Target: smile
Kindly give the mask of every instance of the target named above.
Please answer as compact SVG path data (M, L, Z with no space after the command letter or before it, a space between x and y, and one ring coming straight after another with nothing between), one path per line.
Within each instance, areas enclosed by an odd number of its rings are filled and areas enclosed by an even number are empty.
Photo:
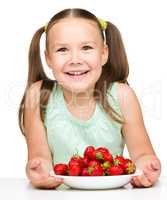
M90 71L81 71L83 72L79 71L75 71L71 72L67 72L66 74L73 76L78 76L88 73Z
M68 78L75 80L81 80L85 78L86 78L90 71L91 70L86 70L88 71L72 71L64 73L68 76L66 77L70 77Z

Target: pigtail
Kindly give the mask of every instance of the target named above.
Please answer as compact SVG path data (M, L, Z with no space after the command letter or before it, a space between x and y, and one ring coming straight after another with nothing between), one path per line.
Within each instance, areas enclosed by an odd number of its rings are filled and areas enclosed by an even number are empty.
M99 80L98 80L96 84L95 97L100 100L102 107L109 116L116 121L123 124L123 120L119 113L116 112L111 106L108 101L107 96L107 92L110 86L111 87L112 87L112 83L116 81L123 83L129 84L127 80L127 79L129 72L129 67L127 58L125 50L120 33L116 26L109 22L107 22L107 27L105 31L105 41L108 46L109 52L108 60L106 64L103 67L101 76ZM101 91L99 96L99 92L96 91Z
M40 54L40 39L44 31L44 27L41 27L43 28L38 29L34 35L31 42L29 50L29 64L28 81L28 87L30 87L32 83L33 83L40 80L47 79L49 79L48 78L43 69L43 67Z
M106 42L108 46L109 50L109 56L108 61L105 65L109 66L111 72L110 74L112 81L118 81L124 83L128 83L127 80L127 78L129 74L129 66L128 62L127 57L120 32L115 25L110 22L107 22L106 37Z
M40 40L42 35L45 30L45 27L41 27L43 28L38 29L34 35L31 42L29 50L29 57L28 55L29 61L29 65L28 76L27 85L22 99L19 108L18 115L19 125L20 129L24 136L24 115L25 99L27 90L29 89L32 84L40 80L43 80L44 83L42 83L40 94L40 113L42 121L43 121L43 114L45 110L46 105L50 95L51 90L53 87L53 81L47 77L47 76L44 71L41 59L40 52ZM46 80L49 85L48 88L46 85Z

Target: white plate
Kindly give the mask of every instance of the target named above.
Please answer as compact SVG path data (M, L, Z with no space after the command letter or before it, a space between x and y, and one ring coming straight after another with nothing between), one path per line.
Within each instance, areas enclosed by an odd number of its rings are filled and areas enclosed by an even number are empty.
M126 175L106 176L69 176L57 175L52 171L50 172L50 176L55 176L53 177L61 178L64 180L64 184L72 188L81 189L105 189L118 188L123 186L129 183L133 176L137 176L142 174L143 173L139 170L136 170L136 171L134 174Z

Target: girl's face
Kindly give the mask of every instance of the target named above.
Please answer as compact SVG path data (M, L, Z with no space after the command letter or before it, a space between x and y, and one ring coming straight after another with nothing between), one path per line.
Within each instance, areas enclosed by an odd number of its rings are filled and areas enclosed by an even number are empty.
M83 92L93 90L95 85L101 74L102 70L102 66L107 62L108 54L108 49L106 45L104 45L100 31L98 28L96 23L90 20L79 18L66 18L59 21L49 30L48 35L48 47L45 53L46 59L48 66L52 69L54 77L63 88L70 91L75 92Z

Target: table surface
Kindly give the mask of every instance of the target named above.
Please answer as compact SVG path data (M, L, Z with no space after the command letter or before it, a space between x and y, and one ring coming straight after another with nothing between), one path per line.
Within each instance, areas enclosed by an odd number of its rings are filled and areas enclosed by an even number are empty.
M83 199L85 200L90 199L97 200L101 200L105 198L108 199L127 200L131 199L140 200L163 200L167 199L167 177L163 175L159 180L153 187L149 188L134 188L129 184L121 188L116 189L98 190L80 190L72 189L68 187L63 184L56 189L54 190L47 190L37 189L33 188L27 179L18 179L0 178L0 200L2 196L4 200L12 199L25 200L45 200L43 199L51 200L62 199L60 200L67 199L72 200L77 199L81 200Z

